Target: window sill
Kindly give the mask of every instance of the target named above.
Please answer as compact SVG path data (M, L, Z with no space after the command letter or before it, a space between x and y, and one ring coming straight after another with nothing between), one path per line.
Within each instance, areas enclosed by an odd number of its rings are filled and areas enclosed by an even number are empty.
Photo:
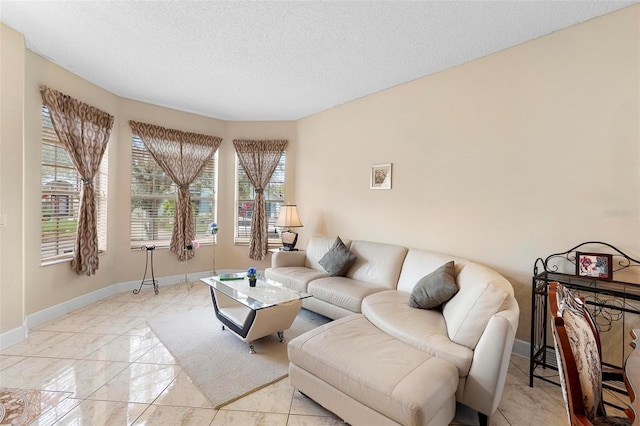
M58 264L64 263L71 262L72 258L70 256L69 258L59 259L43 262L41 264L42 267L55 265Z
M149 242L150 243L141 243L131 244L130 246L130 250L132 251L137 250L141 250L143 245L144 246L155 246L155 250L169 249L169 245L160 245Z
M150 246L155 245L155 249L158 250L170 249L170 245L159 245L151 243L146 243L148 244L141 244L131 245L129 250L134 251L141 250L143 245ZM219 245L216 243L204 243L200 242L200 247L215 246Z
M271 241L268 243L268 247L269 249L273 248L277 248L282 246L282 242L279 240L277 241ZM239 241L235 242L234 241L234 246L249 246L249 242Z
M64 263L71 262L73 259L72 255L68 257L65 257L52 260L48 260L43 262L41 262L41 267L49 266ZM106 254L106 251L102 250L104 251L99 251L99 256Z

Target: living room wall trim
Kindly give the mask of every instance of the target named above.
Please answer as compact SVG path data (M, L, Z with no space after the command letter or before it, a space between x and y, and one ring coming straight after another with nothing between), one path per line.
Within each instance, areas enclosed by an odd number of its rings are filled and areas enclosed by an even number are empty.
M75 310L114 294L126 291L131 291L139 287L139 281L131 281L113 285L54 306L27 316L25 320L24 325L0 334L0 350L1 350L25 340L28 336L29 327L34 327L47 321ZM516 339L511 353L524 357L529 357L530 349L529 342L518 339ZM159 286L167 286L175 283L183 276L166 277L158 278ZM195 281L211 275L207 273L195 273L190 278ZM218 273L226 273L233 272L232 270L219 270Z
M512 353L523 357L528 358L530 357L530 342L519 339L515 339L512 351Z
M140 280L117 283L86 294L69 300L26 316L22 326L21 326L0 334L0 350L1 350L25 340L28 336L30 329L53 319L115 294L123 292L131 291L140 287ZM178 283L183 282L184 274L171 276L161 277L156 277L159 286L166 286ZM204 278L212 275L208 272L195 272L189 274L189 280L197 285L200 278ZM230 270L219 270L219 273L235 272Z
M0 350L4 349L17 343L18 343L26 338L26 331L24 326L20 326L0 334Z

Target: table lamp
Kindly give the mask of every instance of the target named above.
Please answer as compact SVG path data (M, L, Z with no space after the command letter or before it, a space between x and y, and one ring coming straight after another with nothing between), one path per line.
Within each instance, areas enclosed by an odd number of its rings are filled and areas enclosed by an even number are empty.
M296 205L286 205L286 204L281 207L278 219L276 223L276 226L288 229L282 231L281 236L282 242L282 246L281 250L286 251L294 251L297 242L298 234L290 229L291 228L303 226L299 218Z

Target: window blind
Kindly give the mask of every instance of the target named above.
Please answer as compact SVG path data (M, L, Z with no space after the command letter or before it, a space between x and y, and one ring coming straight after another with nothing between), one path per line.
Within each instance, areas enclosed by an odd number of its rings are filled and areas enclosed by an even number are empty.
M155 161L141 139L137 136L132 136L132 143L131 210L131 247L137 247L147 244L153 244L160 247L168 247L170 242L173 228L176 200L176 186ZM215 237L207 232L209 224L216 221L217 205L217 165L218 153L216 152L195 181L190 186L192 213L197 240L201 243L213 243Z

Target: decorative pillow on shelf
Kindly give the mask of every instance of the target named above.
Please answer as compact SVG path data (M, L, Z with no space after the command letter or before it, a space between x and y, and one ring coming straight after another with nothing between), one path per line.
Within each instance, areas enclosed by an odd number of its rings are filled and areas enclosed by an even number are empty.
M459 289L455 281L454 272L454 262L450 261L429 274L420 279L413 288L409 301L409 306L422 309L433 309L438 307L452 298L457 293Z
M347 248L339 237L337 237L334 243L327 253L319 260L319 264L332 276L344 276L353 263L357 260L357 257Z

